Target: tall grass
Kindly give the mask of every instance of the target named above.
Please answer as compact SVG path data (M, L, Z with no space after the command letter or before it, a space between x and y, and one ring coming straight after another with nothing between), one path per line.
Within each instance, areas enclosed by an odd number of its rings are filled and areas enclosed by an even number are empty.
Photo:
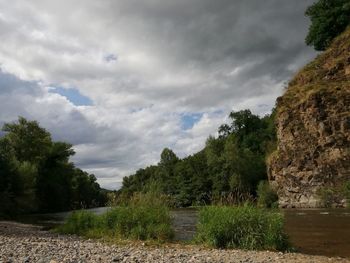
M289 246L287 237L283 230L284 220L282 214L269 210L262 209L251 206L228 207L226 206L209 206L201 209L199 213L199 220L197 228L196 242L202 243L219 248L261 249L282 250L286 250Z
M95 215L90 212L82 211L74 212L58 230L58 232L72 234L76 234L91 237L105 237L121 239L151 240L164 241L172 239L173 235L173 231L171 227L171 221L170 212L163 198L152 193L146 194L136 194L128 202L116 207L112 208L102 215Z
M260 181L258 185L257 192L258 197L257 200L257 206L263 208L277 208L278 206L278 196L275 190L271 188L271 187L268 181Z

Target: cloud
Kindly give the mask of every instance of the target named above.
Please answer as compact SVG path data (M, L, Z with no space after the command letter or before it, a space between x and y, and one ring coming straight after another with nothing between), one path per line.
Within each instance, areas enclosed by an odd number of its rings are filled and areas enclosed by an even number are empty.
M171 147L181 157L202 149L209 134L214 134L229 111L250 108L256 113L265 114L273 107L275 99L283 92L283 85L299 67L315 56L315 52L303 44L309 22L304 16L304 10L314 1L262 0L220 0L147 0L95 1L91 0L63 1L8 1L0 0L0 118L1 122L14 120L20 115L37 120L53 134L54 138L73 143L77 153L73 160L82 168L94 173L102 185L110 188L121 184L122 177L140 168L158 161L161 150L165 147Z

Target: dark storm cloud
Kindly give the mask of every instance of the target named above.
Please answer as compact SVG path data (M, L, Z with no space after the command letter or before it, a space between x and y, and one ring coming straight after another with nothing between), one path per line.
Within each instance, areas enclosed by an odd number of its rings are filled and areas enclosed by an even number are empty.
M38 83L34 82L24 81L18 78L11 74L6 73L2 71L1 66L0 68L0 96L5 96L3 95L17 92L21 92L23 94L29 94L34 96L39 94L37 84Z
M314 1L310 0L301 1L275 0L262 1L258 0L246 0L214 1L210 0L150 1L131 1L112 2L112 7L102 12L110 12L117 25L123 19L130 21L131 29L130 35L139 35L141 39L146 37L146 45L148 41L164 52L169 52L173 53L172 59L178 59L182 62L191 61L210 64L230 58L241 61L251 60L272 55L279 52L283 52L296 45L302 50L307 48L300 45L306 34L308 23L307 19L304 15L304 9Z
M273 0L266 1L256 0L213 1L209 0L151 1L133 1L112 2L108 8L101 8L101 12L109 14L111 28L114 32L113 24L117 28L124 27L128 28L127 38L140 40L139 48L155 53L161 59L168 69L174 72L196 70L203 76L202 89L208 91L201 96L205 103L199 99L193 100L188 98L189 93L170 87L149 85L145 94L149 99L160 98L164 100L177 98L181 101L189 102L192 107L215 106L228 96L224 96L213 99L214 90L222 90L226 94L226 87L231 87L231 101L236 96L243 97L248 96L255 91L260 92L261 86L239 88L251 78L258 79L268 75L275 83L288 80L297 68L315 55L311 48L305 46L304 41L309 22L304 15L305 9L314 1L310 0L305 1ZM247 64L251 64L237 76L233 77L227 76L230 71ZM216 80L214 85L206 85L207 78ZM183 90L196 89L190 82Z

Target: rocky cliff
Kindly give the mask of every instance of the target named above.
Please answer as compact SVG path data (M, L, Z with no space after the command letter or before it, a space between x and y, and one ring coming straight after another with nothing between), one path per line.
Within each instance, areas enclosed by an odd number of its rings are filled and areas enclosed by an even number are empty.
M277 110L276 119L278 143L277 150L269 157L269 180L276 189L279 196L280 207L317 207L321 205L318 199L318 189L325 187L335 187L350 179L350 28L336 39L328 50L323 53L299 72L290 83L284 95L277 100ZM336 205L340 206L344 205L344 200L338 200Z

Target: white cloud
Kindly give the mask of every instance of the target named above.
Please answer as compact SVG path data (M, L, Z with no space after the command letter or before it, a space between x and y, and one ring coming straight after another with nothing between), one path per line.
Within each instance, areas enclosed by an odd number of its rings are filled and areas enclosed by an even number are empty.
M225 1L197 0L95 1L91 0L67 1L42 1L0 0L0 68L0 122L15 120L18 115L37 120L53 134L56 139L72 142L77 153L73 160L82 168L95 173L103 186L112 187L119 185L122 177L144 166L158 162L161 150L165 147L171 147L181 157L202 149L208 135L215 133L229 111L250 108L256 113L263 114L271 109L277 96L281 94L283 84L299 66L315 54L302 43L308 24L302 13L312 0L298 2L274 0ZM49 86L73 87L93 101L93 106L77 106L61 95L48 92ZM203 112L202 117L189 130L182 129L181 114Z

